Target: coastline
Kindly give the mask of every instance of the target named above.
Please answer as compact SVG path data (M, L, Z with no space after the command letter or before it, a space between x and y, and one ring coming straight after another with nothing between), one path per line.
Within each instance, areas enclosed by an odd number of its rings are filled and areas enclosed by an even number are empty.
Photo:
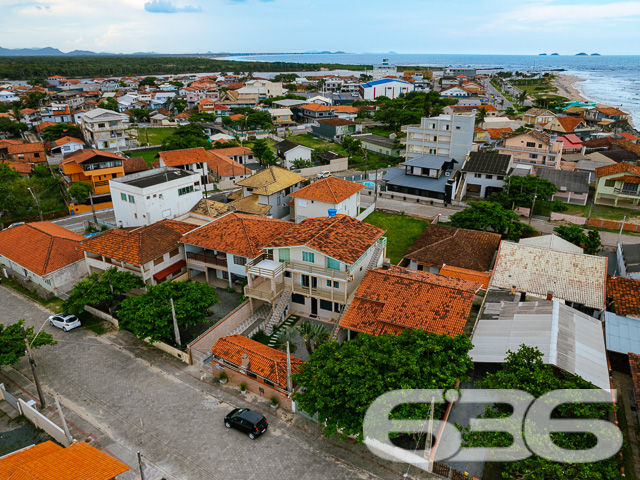
M577 83L585 81L585 79L576 76L560 74L557 74L552 83L558 90L558 94L565 97L571 101L582 101L589 102L591 100L584 96L574 85Z

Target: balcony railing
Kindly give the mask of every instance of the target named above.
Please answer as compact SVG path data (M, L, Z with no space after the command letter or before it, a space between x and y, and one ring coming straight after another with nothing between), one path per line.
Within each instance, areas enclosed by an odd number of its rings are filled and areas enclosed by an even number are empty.
M510 151L518 151L525 152L536 153L544 155L552 155L554 156L559 154L560 150L554 151L549 149L550 147L537 148L535 147L519 147L503 146L498 149L499 151L503 150Z
M284 283L280 283L276 284L275 290L271 289L270 282L262 282L259 287L252 288L247 286L244 287L244 292L247 297L255 298L271 302L277 297L281 294L284 289Z
M625 190L625 189L618 187L619 188L614 188L614 193L621 195L632 196L636 197L640 196L640 192L636 191Z
M198 253L187 252L187 259L193 261L204 264L221 266L226 267L228 266L226 256L222 257L217 257L217 256Z
M349 271L344 272L337 270L321 267L311 264L292 261L286 261L286 269L313 276L320 276L338 280L346 281L350 275Z
M346 303L346 296L343 292L335 291L323 290L306 286L303 286L299 284L293 284L292 289L293 293L299 294L307 296L311 296L340 303Z
M257 257L247 262L245 268L247 275L251 274L252 275L270 278L274 278L283 272L285 268L285 264L284 262L274 267L270 268L265 265L266 264L260 265L263 261L273 261L273 255L266 254L262 254Z

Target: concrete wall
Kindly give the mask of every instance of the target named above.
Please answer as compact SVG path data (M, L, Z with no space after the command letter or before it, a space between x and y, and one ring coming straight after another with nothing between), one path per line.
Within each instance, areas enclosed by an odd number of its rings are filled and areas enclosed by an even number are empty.
M306 177L314 176L324 171L328 171L332 173L343 171L348 169L348 158L342 157L331 161L329 165L324 165L305 168L300 170L299 174Z
M55 294L58 295L64 294L72 290L76 283L77 283L87 276L87 267L84 259L83 259L68 265L44 277L45 282L50 279L53 285Z
M35 427L43 430L56 440L59 443L66 447L68 447L71 443L67 438L63 429L59 427L21 399L18 399L20 410L22 414L33 423Z
M119 323L118 319L107 313L95 308L88 305L84 305L84 310L98 318L108 321L113 324L117 328L119 328Z
M154 342L149 344L150 345L163 351L179 359L188 364L192 364L191 363L190 353L178 349L167 344L163 342ZM144 341L148 343L151 341L147 337Z
M550 221L567 221L573 224L580 225L585 225L587 221L587 217L580 217L568 215L563 214L555 212L551 212L550 217Z
M297 223L299 223L306 218L321 217L328 217L328 209L336 209L338 214L342 214L356 218L359 212L360 193L358 192L339 204L330 203L299 198L294 198L295 204L295 219L291 218Z

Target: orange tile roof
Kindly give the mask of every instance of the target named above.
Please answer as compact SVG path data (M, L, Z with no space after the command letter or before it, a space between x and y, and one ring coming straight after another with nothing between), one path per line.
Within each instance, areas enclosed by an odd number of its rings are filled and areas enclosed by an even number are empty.
M189 233L182 237L181 242L212 250L228 253L248 258L255 258L269 242L294 226L295 224L283 220L260 217L238 213L231 213L218 218L212 222Z
M83 145L85 143L80 139L74 137L66 136L55 141L56 146L60 146L64 145L68 143L75 143Z
M598 178L614 174L623 173L632 173L640 176L640 167L626 163L622 162L603 166L595 169L596 178Z
M384 235L385 231L379 228L345 215L337 215L333 217L322 217L308 218L297 224L269 243L266 247L282 247L305 246L352 266L378 239Z
M568 116L564 117L556 117L555 119L566 133L570 133L574 131L580 124L584 124L584 119L573 117ZM546 127L550 126L548 124ZM550 124L554 122L552 121Z
M491 273L485 272L480 272L472 270L456 267L449 265L445 265L440 270L439 274L442 275L471 281L481 283L484 289L487 290L491 279Z
M3 161L5 162L0 162L0 163L4 163L8 165L9 167L10 168L22 174L30 174L33 169L33 165L32 163L24 162L19 162Z
M79 250L80 244L85 238L58 225L48 222L33 222L0 231L0 254L39 276L45 275L83 259L83 253Z
M251 171L245 166L229 158L223 154L220 154L218 150L210 150L206 152L208 158L207 161L208 168L210 173L214 173L221 177L227 177L237 175L250 175Z
M8 146L8 153L11 155L17 154L32 153L39 152L44 153L44 146L43 142L36 142L34 143L16 144Z
M42 450L42 455L27 462L22 463L6 480L109 480L129 470L128 466L95 448L85 443L76 443L68 447L47 453ZM32 457L33 453L28 455Z
M158 155L167 167L171 167L196 163L206 163L209 157L203 147L196 147L198 148L193 148L169 151L161 152Z
M18 140L2 139L0 139L0 149L6 148L10 145L21 145L23 141Z
M252 155L253 153L251 149L246 147L231 147L227 148L214 149L216 152L226 156L248 155Z
M638 140L640 140L640 138L630 133L626 132L622 133L621 132L620 136L626 138L626 139L631 141L634 142Z
M616 315L626 316L640 316L640 280L625 277L608 275L606 288L608 300L608 306L612 305Z
M309 103L311 104L306 104L299 107L302 109L313 111L327 111L332 110L332 108L328 106L320 104L314 103Z
M125 175L130 173L134 173L149 170L151 169L142 157L132 157L130 158L123 159L123 167Z
M617 139L613 141L613 144L620 147L624 149L632 152L638 155L640 155L640 145L634 143L625 138L620 138L622 139Z
M434 267L440 267L444 264L477 271L487 271L491 269L493 259L502 239L499 234L458 228L445 225L429 224L409 249L403 259L414 260L419 264Z
M233 114L235 115L230 115L228 118L234 121L240 120L240 119L244 118L244 115L240 114Z
M107 157L124 161L124 157L116 154L100 150L92 149L82 149L65 156L62 162L64 164L68 163L73 162L80 164L97 156Z
M344 105L338 105L331 107L333 111L334 111L338 113L349 113L356 114L359 110L355 107Z
M150 225L131 229L121 229L113 228L92 237L83 241L80 248L85 251L135 265L142 265L155 259L166 253L176 249L182 236L198 226L173 220L166 219Z
M505 127L507 128L487 128L486 130L490 137L492 139L496 140L501 138L505 133L509 133L513 132L513 129L509 127Z
M379 335L387 333L398 334L407 328L424 330L428 332L453 336L462 333L468 318L475 294L482 287L480 283L394 266L388 270L378 269L369 271L354 294L355 297L340 321L340 327L374 335Z
M51 441L48 441L40 444L30 446L0 458L0 478L7 479L19 468L23 465L31 462L40 458L57 452L64 449L60 446Z
M598 107L595 109L607 116L624 116L628 115L628 114L616 108L612 107Z
M286 387L287 383L287 355L283 352L238 334L220 338L213 346L211 350L214 356L228 361L238 366L242 366L242 355L247 353L249 362L248 370L262 377L267 379L281 387ZM291 356L291 365L292 373L297 373L300 367L304 362L297 357Z
M307 199L335 204L339 203L343 201L365 188L365 186L357 183L331 176L323 179L317 180L309 185L290 194L291 197Z

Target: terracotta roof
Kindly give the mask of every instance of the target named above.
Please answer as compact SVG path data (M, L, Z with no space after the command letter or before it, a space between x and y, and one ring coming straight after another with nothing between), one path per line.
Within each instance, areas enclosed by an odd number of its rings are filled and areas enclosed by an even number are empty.
M245 197L241 197L234 200L230 204L240 213L244 213L254 215L264 215L268 214L272 207L269 205L259 204L259 196L251 194ZM228 200L232 200L232 196L230 195ZM242 195L242 191L240 189L239 194Z
M640 355L634 354L636 353L629 352L628 355L631 373L635 395L636 403L636 408L640 402Z
M9 476L1 477L9 480L110 480L131 469L128 466L95 448L85 443L76 443L66 448L59 447L55 449L50 446L51 442L45 442L46 448L39 445L16 453L8 457L10 459L15 456L25 460L18 465ZM0 463L5 463L3 458Z
M236 210L233 205L229 204L222 203L207 199L203 198L190 210L190 212L199 214L207 216L214 218L232 212Z
M210 173L215 174L221 177L227 177L237 175L248 175L252 173L247 167L229 158L223 154L221 154L216 150L206 151L208 168Z
M596 111L597 110L607 116L624 116L628 115L628 114L616 108L612 107L596 107Z
M429 224L409 249L404 259L413 260L422 265L440 267L445 264L477 271L490 271L495 253L500 245L501 238L500 234L457 228L445 225Z
M357 183L331 176L323 179L317 180L305 187L290 194L291 197L307 199L334 204L340 203L366 187Z
M332 108L328 106L322 104L314 103L309 103L311 104L306 104L299 107L299 108L311 111L327 111L332 110Z
M607 290L608 304L613 306L616 315L640 317L640 280L618 276L607 276Z
M275 238L294 226L295 224L283 220L260 217L238 213L231 213L216 219L212 222L189 233L182 237L181 242L212 250L228 253L248 258L255 258L262 250L268 244Z
M242 355L247 353L249 364L247 370L267 379L281 387L286 387L287 383L287 357L286 353L240 335L236 334L219 339L212 347L211 352L217 357L225 360L239 367L242 365ZM297 373L300 367L304 362L296 357L290 356L292 373Z
M640 184L640 177L636 177L627 175L623 175L625 176L611 178L613 179L611 180L618 180L627 183L636 184Z
M228 118L234 121L240 120L240 119L244 118L244 115L240 114L233 114L235 115L230 115Z
M613 144L631 152L635 153L636 155L640 155L640 145L634 143L630 141L625 138L620 138L622 139L617 139L613 141Z
M445 265L440 270L439 274L442 275L455 278L481 283L483 289L487 290L491 279L491 273L485 272L480 272L472 270L456 267L449 265Z
M0 162L0 163L4 163L8 165L9 167L10 168L22 174L29 174L33 169L33 164L28 162L19 162L3 161L5 162Z
M356 125L356 123L352 121L340 118L330 118L328 119L318 120L318 123L326 124L328 125L335 126L339 126Z
M385 231L379 228L345 215L337 215L333 217L319 217L307 218L268 243L265 247L283 247L304 246L351 265L361 258L378 239L384 235Z
M390 270L376 269L368 272L354 294L354 299L347 309L340 322L340 327L375 335L388 333L397 334L408 328L419 329L438 334L447 334L453 336L462 333L470 312L475 294L481 287L480 283L414 270L391 266Z
M601 138L589 140L583 142L583 146L585 146L588 148L610 148L613 143L613 137L603 137Z
M194 229L195 225L173 220L166 219L150 225L129 229L121 229L113 228L92 237L83 241L80 248L85 251L135 265L141 265L154 260L164 254L173 250L178 247L178 243L182 236Z
M23 141L18 140L2 139L0 139L0 149L6 148L10 145L21 145Z
M4 256L37 275L42 276L55 271L72 263L82 260L84 256L79 249L81 243L85 238L58 225L48 222L33 222L0 231L0 254Z
M531 130L524 132L514 132L507 134L505 134L503 138L506 139L515 138L519 136L525 135L535 139L545 144L549 144L551 142L550 135L547 133L536 130Z
M251 192L256 195L271 195L294 185L305 181L307 179L296 173L276 166L272 166L237 183L237 185L255 189Z
M623 173L632 173L640 176L640 167L626 163L620 162L622 163L617 163L603 166L595 169L596 178L598 178L614 174Z
M82 149L65 156L62 162L64 164L71 162L79 164L96 157L106 157L116 159L123 161L126 160L122 156L112 153L100 150L90 149Z
M202 147L195 148L176 150L171 151L159 152L158 155L163 162L165 166L171 167L196 163L206 163L209 158L206 150Z
M36 142L34 143L16 144L8 146L8 151L9 155L30 153L39 152L44 152L44 146L43 142Z
M142 157L132 157L123 159L123 166L125 175L127 174L150 170L150 168Z
M66 136L55 141L56 146L60 146L64 145L68 143L75 143L79 144L84 145L84 142L80 139L74 137Z
M574 131L580 124L585 124L583 119L574 117L567 116L563 117L557 117L546 125L545 124L545 128L550 128L550 125L556 122L560 124L565 133L570 133Z
M626 132L622 133L619 135L624 138L633 142L635 142L638 140L640 140L640 138L630 133Z
M339 113L351 113L356 114L359 110L355 107L350 106L346 105L335 105L331 107L332 110Z
M46 442L30 446L7 455L0 458L0 478L7 479L22 466L40 458L57 452L64 449L60 446L51 441L46 441Z
M230 147L228 148L223 148L215 149L216 152L226 156L250 155L254 154L251 149L246 147Z
M583 107L573 106L564 109L564 113L571 114L581 114L587 109Z

